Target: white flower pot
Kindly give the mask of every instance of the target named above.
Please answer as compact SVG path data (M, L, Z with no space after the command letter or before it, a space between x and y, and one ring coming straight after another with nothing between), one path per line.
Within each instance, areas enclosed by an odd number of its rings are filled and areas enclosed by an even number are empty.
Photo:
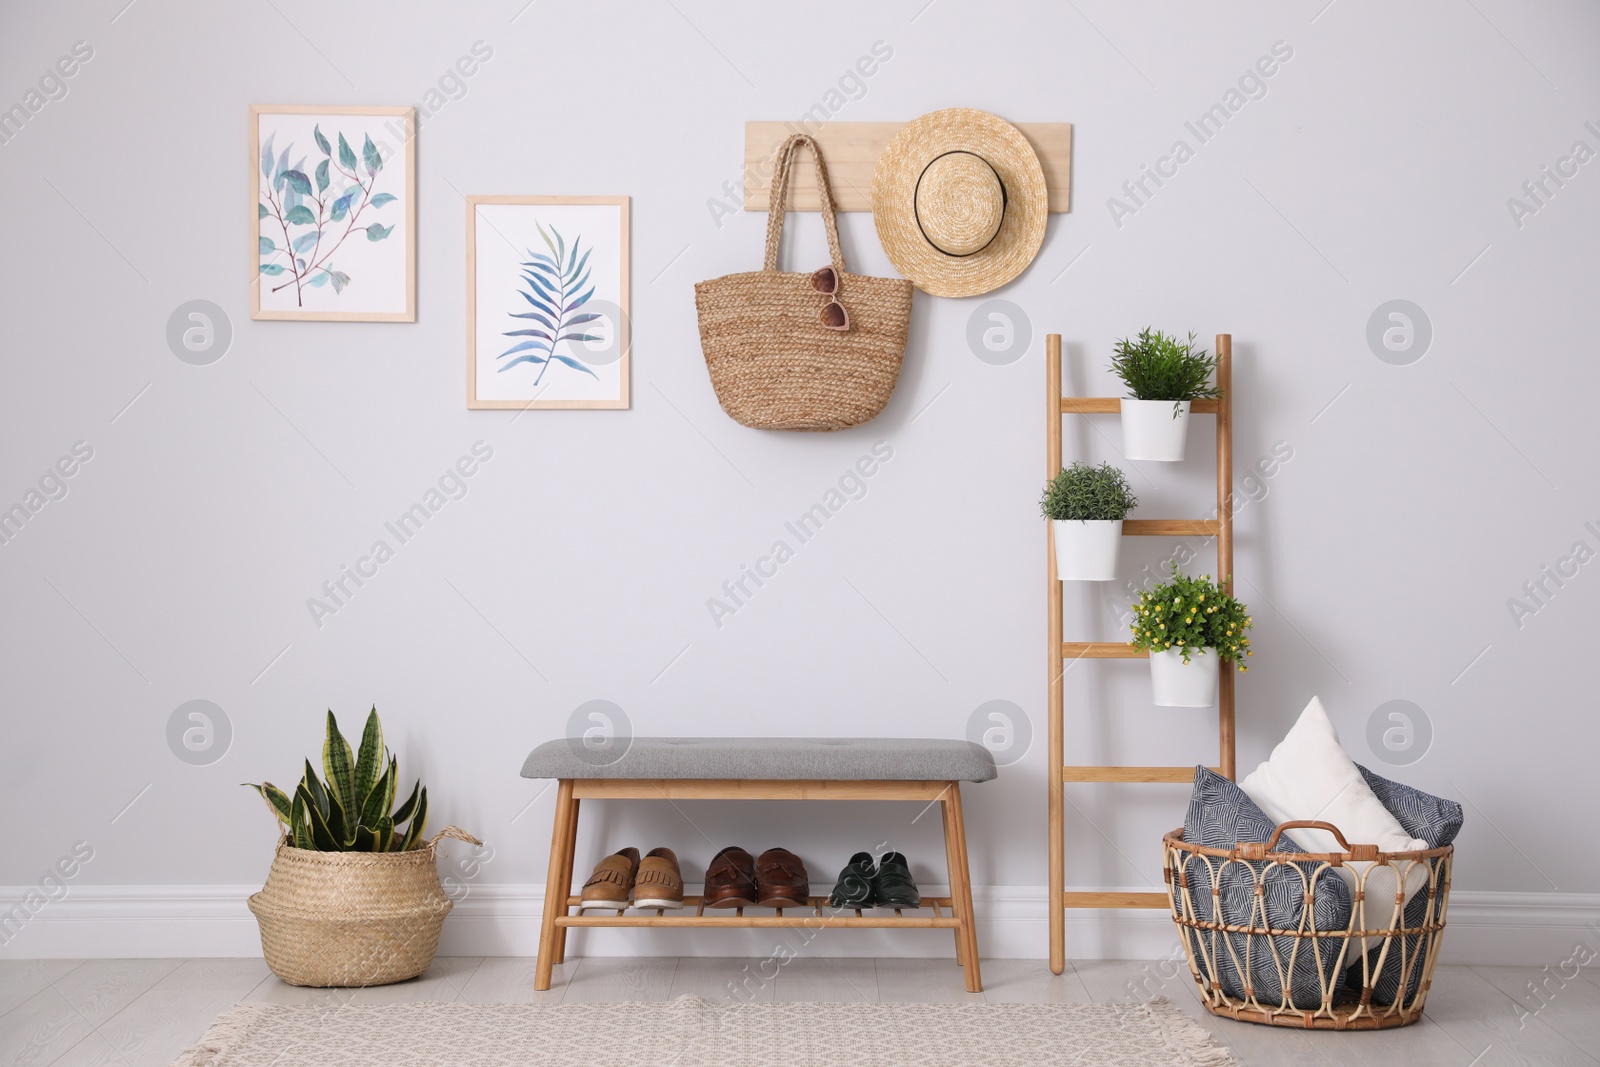
M1122 535L1123 520L1053 520L1057 575L1061 580L1106 581L1115 579Z
M1173 400L1142 400L1123 398L1120 403L1125 457L1130 460L1161 461L1178 461L1184 459L1191 401L1176 401L1177 413L1175 418Z
M1150 656L1153 701L1156 706L1173 707L1210 707L1216 704L1218 688L1219 660L1214 648L1206 647L1199 650L1191 650L1189 663L1185 664L1182 658L1182 650L1175 648L1160 652L1152 652Z

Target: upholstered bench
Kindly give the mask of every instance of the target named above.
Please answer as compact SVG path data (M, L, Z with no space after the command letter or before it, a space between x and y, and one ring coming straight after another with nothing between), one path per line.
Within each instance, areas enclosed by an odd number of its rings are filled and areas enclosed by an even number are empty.
M521 776L559 780L535 987L549 989L554 964L563 961L567 929L578 926L761 927L877 927L944 928L954 931L957 963L964 967L967 990L982 990L959 783L989 781L998 774L991 754L981 746L965 740L856 738L844 739L770 738L611 738L598 745L572 737L543 743L526 758ZM873 800L921 801L941 804L951 896L925 897L919 909L831 909L826 896L812 896L804 909L737 908L731 913L707 911L698 897L689 896L681 913L655 908L572 913L580 899L572 894L579 804L582 799Z

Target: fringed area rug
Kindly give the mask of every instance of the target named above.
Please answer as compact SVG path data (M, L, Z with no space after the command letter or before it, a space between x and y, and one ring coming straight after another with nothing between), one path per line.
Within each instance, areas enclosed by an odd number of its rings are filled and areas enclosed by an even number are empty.
M687 995L665 1003L604 1003L544 1006L441 1003L326 1008L271 1005L239 1005L220 1016L199 1044L186 1051L173 1067L545 1067L609 1067L628 1063L683 1067L750 1065L754 1067L981 1065L1104 1065L1108 1067L1213 1067L1237 1062L1200 1026L1163 1000L1144 1004L723 1004Z

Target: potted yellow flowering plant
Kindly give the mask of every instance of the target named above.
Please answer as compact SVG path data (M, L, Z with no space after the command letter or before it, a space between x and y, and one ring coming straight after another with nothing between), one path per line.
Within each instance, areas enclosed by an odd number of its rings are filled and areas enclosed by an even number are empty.
M1149 652L1154 700L1157 706L1206 707L1215 705L1219 664L1228 663L1245 672L1244 659L1252 655L1245 632L1253 625L1245 606L1210 580L1210 575L1194 578L1182 575L1174 560L1171 579L1145 592L1134 605L1132 645Z

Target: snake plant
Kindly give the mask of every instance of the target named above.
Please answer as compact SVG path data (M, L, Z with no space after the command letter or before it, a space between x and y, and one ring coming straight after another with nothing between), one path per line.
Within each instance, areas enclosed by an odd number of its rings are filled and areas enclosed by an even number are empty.
M318 851L377 852L407 851L419 847L427 815L427 793L418 780L408 798L396 809L394 805L398 780L397 760L384 746L380 720L375 708L370 713L356 754L340 732L334 713L328 710L322 760L325 782L307 759L303 777L291 796L269 782L244 784L258 791L280 822L292 847Z

